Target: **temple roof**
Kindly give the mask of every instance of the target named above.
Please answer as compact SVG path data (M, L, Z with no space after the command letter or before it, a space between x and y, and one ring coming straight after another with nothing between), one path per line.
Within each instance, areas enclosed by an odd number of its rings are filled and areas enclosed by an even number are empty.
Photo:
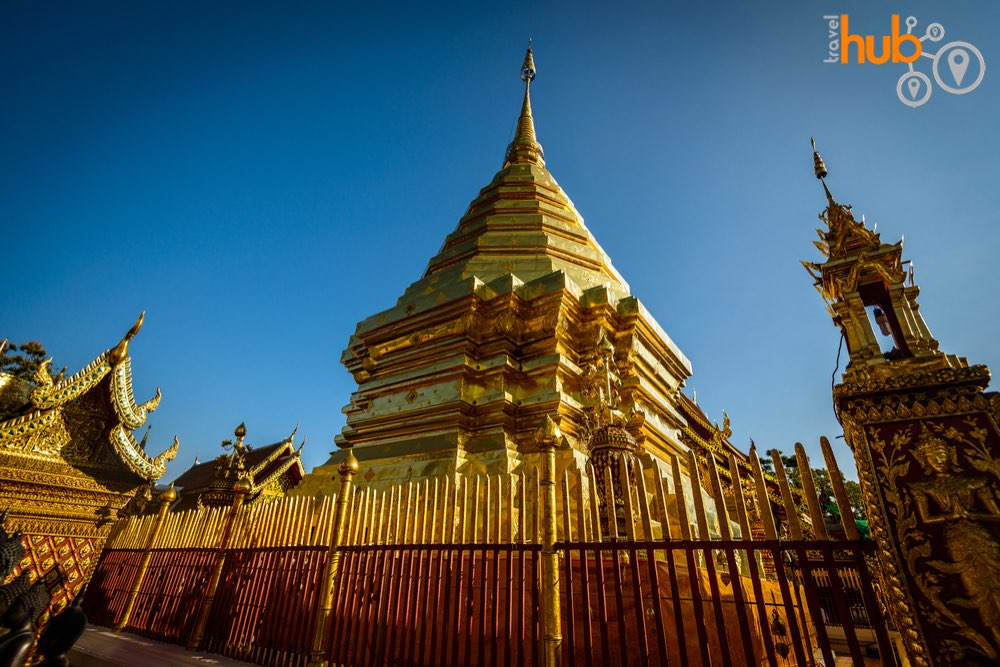
M161 397L159 388L151 399L141 404L135 402L132 385L131 362L128 352L129 344L141 328L144 318L143 312L133 326L116 346L104 352L76 374L58 381L53 380L49 370L50 359L41 365L35 375L29 401L13 412L17 415L0 423L0 447L42 432L57 422L63 411L94 392L104 394L104 398L95 401L96 405L105 406L107 445L118 465L142 480L156 480L164 474L167 463L175 457L179 447L177 436L168 449L153 458L145 453L145 437L141 443L134 438L133 431L144 425L148 414L158 407ZM59 451L38 451L37 444L32 453L57 456L70 461L80 458L78 450L93 447L95 443L71 441ZM101 451L88 453L83 459L90 464L102 464Z
M181 490L180 497L175 509L182 510L197 506L199 496L206 491L216 495L228 496L232 490L233 482L230 466L231 455L241 457L240 471L233 474L248 479L251 486L250 497L286 473L290 474L297 483L306 473L300 459L301 446L295 450L294 443L295 432L277 443L261 447L246 446L244 453L224 454L212 460L193 465L172 483ZM241 424L236 430L238 441L241 445L245 427Z

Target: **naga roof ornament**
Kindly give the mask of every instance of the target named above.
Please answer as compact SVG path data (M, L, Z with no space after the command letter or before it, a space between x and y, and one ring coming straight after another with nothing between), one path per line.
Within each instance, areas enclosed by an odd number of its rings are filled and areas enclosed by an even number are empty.
M165 473L167 463L176 456L180 444L177 437L168 449L156 457L148 457L145 452L145 443L137 441L132 432L145 424L148 414L156 410L163 395L158 388L154 396L141 404L136 403L132 386L131 361L128 352L129 343L140 330L144 320L144 311L118 344L103 353L81 370L70 377L55 381L50 374L50 359L41 364L34 378L36 386L30 396L30 409L28 413L0 424L0 443L46 428L56 420L61 409L100 385L107 379L108 397L116 422L110 427L108 443L119 461L133 474L144 480L156 480Z

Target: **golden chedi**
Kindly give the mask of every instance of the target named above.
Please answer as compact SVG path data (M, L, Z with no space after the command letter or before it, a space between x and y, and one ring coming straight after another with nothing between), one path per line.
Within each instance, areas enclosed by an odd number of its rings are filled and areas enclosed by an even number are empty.
M360 322L341 359L359 385L345 409L347 424L335 441L340 448L351 448L361 463L361 482L370 485L456 473L511 473L540 456L531 436L544 415L553 415L566 439L557 452L559 469L586 465L590 432L603 425L593 419L608 391L593 391L595 368L616 393L615 411L637 444L646 465L687 449L678 435L687 422L677 409L678 391L691 372L690 363L636 297L588 229L573 204L546 167L543 150L536 137L529 91L536 72L530 48L520 74L526 89L516 131L500 170L477 196L420 279L413 283L393 306ZM343 452L335 452L327 463L307 475L295 494L330 493ZM598 348L606 340L607 354Z

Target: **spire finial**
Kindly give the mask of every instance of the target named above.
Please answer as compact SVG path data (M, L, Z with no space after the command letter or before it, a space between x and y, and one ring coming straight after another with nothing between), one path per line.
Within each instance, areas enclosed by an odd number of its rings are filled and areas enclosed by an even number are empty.
M817 150L815 140L811 136L810 140L813 151L814 165L814 170L816 178L820 180L823 186L825 193L830 204L834 203L833 198L825 182L825 178L828 174L828 171L824 162L821 156Z
M813 151L814 163L814 168L816 177L821 180L825 178L828 174L828 171L821 157L816 148L815 140L812 137L810 140Z
M522 67L521 74L521 79L527 83L525 84L530 84L536 76L536 72L533 60L533 56L531 46L531 39L529 36L528 45Z
M530 86L536 75L530 37L529 43L522 66L520 77L525 83L525 92L521 112L518 120L516 133L506 152L504 168L513 163L532 163L544 167L544 155L543 150L536 138L530 101Z

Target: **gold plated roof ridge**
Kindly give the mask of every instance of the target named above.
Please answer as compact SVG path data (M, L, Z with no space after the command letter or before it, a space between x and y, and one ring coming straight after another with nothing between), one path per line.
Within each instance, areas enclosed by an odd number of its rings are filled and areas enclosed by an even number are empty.
M541 144L537 141L533 119L530 98L530 85L537 75L529 40L529 45L521 69L521 78L525 83L525 92L516 132L512 141L509 145L505 156L504 167L517 163L530 163L545 167L544 154Z

